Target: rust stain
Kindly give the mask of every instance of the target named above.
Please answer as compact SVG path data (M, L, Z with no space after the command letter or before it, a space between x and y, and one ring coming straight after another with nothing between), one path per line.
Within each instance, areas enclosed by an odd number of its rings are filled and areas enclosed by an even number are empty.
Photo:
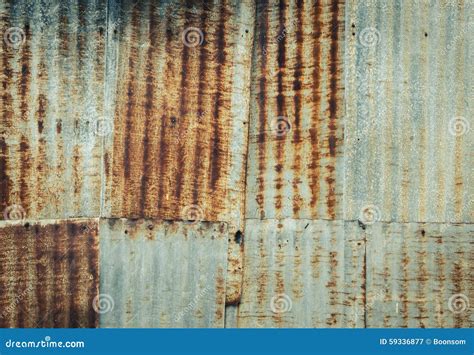
M266 88L267 86L266 78L267 66L267 59L266 50L268 42L268 26L269 20L268 15L268 11L265 11L268 4L267 0L257 4L257 25L260 30L255 38L259 45L258 52L258 60L260 60L261 68L261 72L258 77L258 108L259 106L258 123L259 130L258 137L258 176L257 180L258 188L256 199L259 211L264 211L265 174L266 158L266 137L265 133L266 121L267 92ZM260 212L258 218L263 218L263 217ZM259 14L263 13L263 20L261 20L262 16Z
M343 141L342 108L342 44L344 29L344 11L341 1L318 2L310 4L300 1L292 3L282 0L273 4L261 1L257 3L257 25L254 51L255 63L252 68L253 83L251 95L255 109L250 119L254 136L250 139L251 151L257 152L257 156L249 156L249 173L247 184L247 214L252 218L313 218L336 219L342 210L339 197L342 193L342 171L336 170L337 163L342 157L342 150L337 148ZM286 133L279 132L275 126L282 118L287 121L289 127ZM312 15L308 23L308 10ZM312 33L306 33L308 27Z
M234 5L225 2L206 6L189 2L175 10L177 16L166 16L164 24L160 17L158 7L151 2L146 2L141 6L136 6L130 11L126 4L122 4L124 27L123 37L119 44L119 52L124 54L119 63L119 71L126 79L126 83L118 84L115 117L114 145L107 152L112 156L112 179L110 204L112 217L157 217L171 219L182 219L184 207L197 204L204 220L215 221L223 219L229 209L227 198L227 188L239 189L237 186L228 186L230 167L228 160L231 144L231 96L235 78L232 72L235 36L239 19L234 13ZM202 34L202 44L188 47L183 40L183 31L191 27L199 28ZM141 25L143 17L147 19L146 26ZM190 11L193 4L197 10Z
M0 228L0 240L5 247L0 251L1 267L0 286L0 327L63 327L96 327L98 323L98 315L92 307L92 301L98 293L98 248L97 221L89 220L70 220L66 222L35 222L3 224Z
M99 187L99 166L98 162L100 147L99 143L91 150L77 150L78 155L88 154L85 160L97 170L84 172L85 166L70 166L77 161L68 155L70 147L89 142L78 142L78 138L84 138L90 141L96 137L78 137L77 132L78 122L85 114L86 106L101 107L93 100L101 101L101 85L103 85L104 35L89 36L79 33L69 34L68 28L74 22L77 26L77 32L98 27L100 20L92 19L91 7L98 11L105 10L105 2L90 4L86 1L78 5L81 11L71 11L61 4L53 2L43 3L38 6L21 6L9 1L2 8L0 27L2 34L11 26L21 28L25 39L19 48L10 47L7 41L2 41L1 59L0 128L2 179L0 190L0 204L1 210L13 203L21 205L31 219L49 219L65 217L81 217L93 215L99 210L99 202L96 198ZM73 185L87 185L87 191L82 188L72 189L64 188L62 182L71 179L71 171L75 171ZM57 22L48 15L53 6L60 6ZM90 87L95 91L90 100L86 97Z

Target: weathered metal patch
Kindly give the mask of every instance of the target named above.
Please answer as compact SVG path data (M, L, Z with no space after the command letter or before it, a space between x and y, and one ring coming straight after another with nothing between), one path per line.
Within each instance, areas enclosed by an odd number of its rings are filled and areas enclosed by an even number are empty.
M62 2L58 0L45 2L29 1L0 1L0 8L0 188L0 213L11 206L19 206L28 219L47 219L98 216L100 207L101 169L101 144L103 136L111 132L110 121L103 114L105 27L106 1Z
M100 317L100 327L223 327L224 323L226 275L227 265L227 226L223 223L212 223L204 222L193 224L143 219L134 220L116 219L101 220L100 283L100 296L103 306Z
M474 277L472 272L474 263L474 225L449 224L412 223L406 224L382 222L367 226L366 232L367 244L367 293L365 309L360 309L356 312L363 317L365 313L367 327L451 328L456 327L474 327L474 314L471 309L474 299Z
M364 319L355 316L353 310L359 307L364 308L365 282L365 244L357 222L296 220L286 219L284 220L248 220L246 225L247 235L245 248L243 293L238 316L238 327L364 327Z
M40 222L35 221L17 222L0 222L0 327L39 328L59 327L63 328L80 327L96 327L98 323L98 314L93 308L94 300L98 293L98 225L97 220L78 220L73 219L66 221L51 220Z
M343 98L343 81L342 74L344 27L344 6L342 1L328 1L306 2L301 1L280 3L261 1L257 2L257 27L255 38L252 74L250 136L247 181L247 207L246 216L250 218L285 218L334 219L342 217L342 188Z
M246 153L249 74L253 33L251 2L190 4L147 1L127 2L118 3L111 11L117 18L117 33L110 38L117 43L118 57L117 66L118 70L113 141L109 141L104 159L108 178L106 196L105 215L115 217L155 217L178 220L198 219L209 221L229 221L233 208L239 209L242 201L233 201L243 193L232 196L230 192L244 192L244 166Z
M345 219L360 219L368 207L375 220L402 222L446 222L469 223L474 221L473 205L474 193L472 178L474 130L472 126L473 73L472 68L473 57L472 16L474 5L473 1L362 1L352 0L347 2L345 66L346 75L345 182Z

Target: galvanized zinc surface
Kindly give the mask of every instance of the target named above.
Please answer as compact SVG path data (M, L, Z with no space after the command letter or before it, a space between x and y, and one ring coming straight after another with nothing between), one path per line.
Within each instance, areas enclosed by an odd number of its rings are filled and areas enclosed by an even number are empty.
M366 327L411 327L415 328L462 327L474 327L474 314L471 309L474 298L474 225L458 224L406 223L384 223L380 222L366 227L367 249L367 298L365 311L359 308L356 313L362 317L366 314Z
M335 0L313 2L257 1L257 19L252 70L249 156L248 161L246 214L247 218L296 218L329 219L342 218L342 180L343 108L343 72L342 68L344 40L344 2Z
M244 157L246 153L247 126L246 122L249 79L248 70L252 45L253 21L248 18L253 15L251 1L202 3L185 2L124 1L113 4L112 13L116 14L116 36L111 35L118 43L117 83L113 141L107 149L104 161L109 180L104 215L115 217L157 217L169 219L198 219L210 221L229 220L234 203L229 196L229 191L244 191Z
M46 220L40 221L0 222L0 327L96 327L98 323L98 315L93 307L94 299L98 293L98 221L90 219L85 220L71 219L67 221Z
M451 0L384 1L380 0L268 1L152 1L114 0L26 1L0 0L0 208L3 218L20 222L0 222L0 326L91 327L99 325L106 327L404 327L473 327L473 278L472 97L472 1ZM98 234L100 234L100 295L98 288ZM67 219L82 216L102 218L97 231L98 220Z
M473 42L473 1L429 0L401 1L365 1L349 0L346 6L346 46L344 63L346 74L345 167L345 219L357 219L367 211L375 220L405 222L473 222L473 145L474 139L472 102L474 73L471 66L474 61Z
M167 222L149 219L128 220L124 219L101 220L100 229L100 299L103 306L100 311L100 327L223 327L224 323L227 258L227 227L225 223L212 223L204 222L192 224L181 222Z
M100 205L101 136L107 133L108 127L102 116L104 77L104 51L105 1L64 2L60 1L10 1L0 0L0 32L2 36L0 51L0 80L1 84L0 107L0 209L13 208L15 212L32 219L98 216Z
M359 308L363 309L365 298L365 244L358 222L295 220L290 219L257 221L249 219L246 226L247 236L245 247L245 265L243 291L238 317L238 327L364 327L364 318L354 317L353 310Z

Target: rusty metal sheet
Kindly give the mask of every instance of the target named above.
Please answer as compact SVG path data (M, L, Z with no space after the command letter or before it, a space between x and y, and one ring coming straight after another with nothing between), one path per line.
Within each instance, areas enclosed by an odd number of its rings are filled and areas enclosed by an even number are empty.
M366 309L358 310L358 314L366 317L367 327L410 327L415 328L474 327L474 314L471 309L474 302L474 277L473 273L474 257L474 225L470 224L398 223L378 223L367 226L367 294Z
M364 327L364 319L352 317L352 309L365 306L365 244L358 222L295 220L290 219L278 220L271 220L248 220L246 227L245 256L244 263L245 269L242 299L239 308L238 327Z
M246 216L250 218L290 218L334 219L342 217L342 159L343 127L342 120L344 111L342 70L344 30L344 6L341 0L310 2L275 2L257 1L257 18L252 75L249 156L248 163Z
M20 206L22 213L30 219L42 219L99 216L100 203L102 136L108 133L109 127L107 119L103 116L105 19L106 1L19 1L1 0L0 5L0 83L0 208L2 212L10 206Z
M473 204L474 194L472 179L473 149L472 105L474 73L472 69L473 57L472 15L474 5L472 1L435 0L391 1L376 0L364 1L347 1L345 66L346 76L345 165L345 218L358 219L368 207L373 220L404 222L474 222Z
M224 327L225 296L227 261L227 225L223 223L214 223L204 222L192 224L181 222L171 222L148 219L129 220L123 219L102 219L100 226L100 296L102 307L100 311L100 327Z
M111 40L117 41L117 82L113 140L108 143L104 159L108 178L104 214L108 217L155 217L187 220L191 214L207 221L228 221L235 205L230 192L236 191L243 195L245 178L244 169L246 149L249 76L253 33L252 18L253 2L245 1L202 3L156 1L131 1L113 2L111 11L117 18L110 23L117 24L116 34L111 33Z
M71 219L67 221L46 220L45 221L0 221L0 327L41 328L59 327L63 328L74 327L96 327L98 323L98 315L93 306L93 300L97 296L99 283L98 266L98 221L90 219Z

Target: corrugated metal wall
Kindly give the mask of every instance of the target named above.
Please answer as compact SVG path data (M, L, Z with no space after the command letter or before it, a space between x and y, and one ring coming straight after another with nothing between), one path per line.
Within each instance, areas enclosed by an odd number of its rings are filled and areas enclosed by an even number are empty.
M0 72L0 206L5 221L0 221L0 326L12 327L472 327L474 249L472 169L472 35L473 2L458 0L381 1L333 0L228 1L78 0L30 1L0 0L1 67Z

